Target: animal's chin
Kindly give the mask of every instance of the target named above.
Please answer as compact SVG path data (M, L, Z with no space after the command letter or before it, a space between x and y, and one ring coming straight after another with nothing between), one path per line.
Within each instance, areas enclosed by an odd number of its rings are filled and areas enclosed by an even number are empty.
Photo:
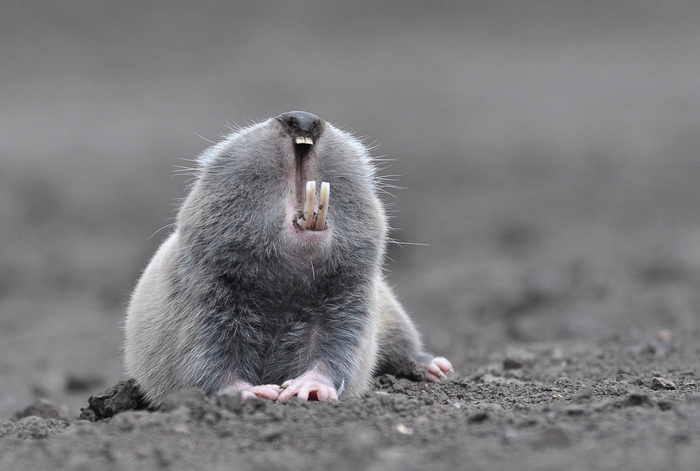
M333 227L329 224L325 224L322 230L318 224L318 218L315 219L317 226L313 224L313 217L308 229L303 227L307 221L301 217L304 213L297 207L289 206L285 227L278 246L282 253L288 267L292 267L296 271L312 270L308 273L314 276L314 267L320 268L328 257L333 245Z

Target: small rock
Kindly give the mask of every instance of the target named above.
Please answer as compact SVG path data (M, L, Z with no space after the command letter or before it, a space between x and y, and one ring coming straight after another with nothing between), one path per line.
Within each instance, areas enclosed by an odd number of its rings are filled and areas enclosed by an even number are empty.
M45 399L39 399L24 409L15 413L15 418L18 420L26 417L33 416L39 417L43 419L51 419L68 420L69 418L67 412L55 404Z
M450 399L445 392L440 391L437 396L436 400L440 403L444 404L448 404L450 403Z
M506 358L503 362L503 370L519 369L523 367L523 363L517 360L509 358Z
M650 383L650 388L654 390L675 390L676 386L674 382L658 377L653 377Z
M98 420L97 416L93 410L88 407L89 408L81 408L81 412L79 416L79 419L91 422L95 422Z
M674 402L670 400L665 398L660 398L657 402L658 407L662 410L665 411L671 410L673 407Z
M616 376L616 381L633 385L640 386L644 386L644 379L628 374L623 373Z
M83 393L99 387L103 385L104 381L102 378L96 376L84 375L83 376L71 374L66 378L65 389L67 393Z
M570 378L566 377L561 377L556 380L555 380L554 384L559 387L565 387L573 385L573 381Z
M586 413L586 409L584 407L577 405L569 405L563 409L566 414L570 416L578 416L583 415Z
M397 431L402 434L408 435L412 435L413 433L413 429L404 425L405 424L397 424L396 427Z
M657 350L656 346L650 343L642 347L640 351L641 354L653 356L657 354Z
M649 396L643 393L639 392L632 392L627 398L620 402L620 405L625 406L654 406L653 402Z
M489 418L489 414L485 411L477 411L469 416L466 420L470 423L480 423L485 421Z
M388 387L393 385L397 382L396 377L390 374L384 374L384 375L377 377L375 381L378 382L380 387Z

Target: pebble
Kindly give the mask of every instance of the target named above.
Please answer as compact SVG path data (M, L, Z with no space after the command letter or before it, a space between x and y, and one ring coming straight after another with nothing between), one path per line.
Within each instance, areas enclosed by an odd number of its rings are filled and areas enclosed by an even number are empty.
M674 390L677 388L675 383L669 380L663 378L657 377L653 377L650 383L650 388L654 390Z

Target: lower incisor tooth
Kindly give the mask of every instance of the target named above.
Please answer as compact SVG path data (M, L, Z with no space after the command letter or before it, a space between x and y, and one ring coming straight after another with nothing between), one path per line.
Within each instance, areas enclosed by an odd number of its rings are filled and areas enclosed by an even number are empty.
M318 230L324 230L325 228L326 213L328 208L329 200L330 188L330 184L327 182L322 182L321 186L319 204L315 227Z
M306 194L304 210L304 229L307 229L311 227L313 220L315 200L316 181L308 181L306 185Z

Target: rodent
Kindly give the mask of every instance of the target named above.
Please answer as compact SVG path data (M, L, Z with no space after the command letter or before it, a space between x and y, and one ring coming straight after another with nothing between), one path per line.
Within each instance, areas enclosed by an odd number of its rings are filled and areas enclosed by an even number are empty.
M200 387L208 394L240 389L244 398L256 396L284 402L294 396L321 401L360 396L368 390L373 373L403 374L418 365L428 380L437 381L453 368L448 360L425 353L417 330L381 274L389 224L378 193L381 185L368 150L358 139L311 114L297 110L236 131L199 156L196 178L177 215L174 231L159 248L142 275L132 295L125 325L125 362L127 374L137 379L146 400L155 407L170 393L186 387ZM306 182L324 182L320 193Z

